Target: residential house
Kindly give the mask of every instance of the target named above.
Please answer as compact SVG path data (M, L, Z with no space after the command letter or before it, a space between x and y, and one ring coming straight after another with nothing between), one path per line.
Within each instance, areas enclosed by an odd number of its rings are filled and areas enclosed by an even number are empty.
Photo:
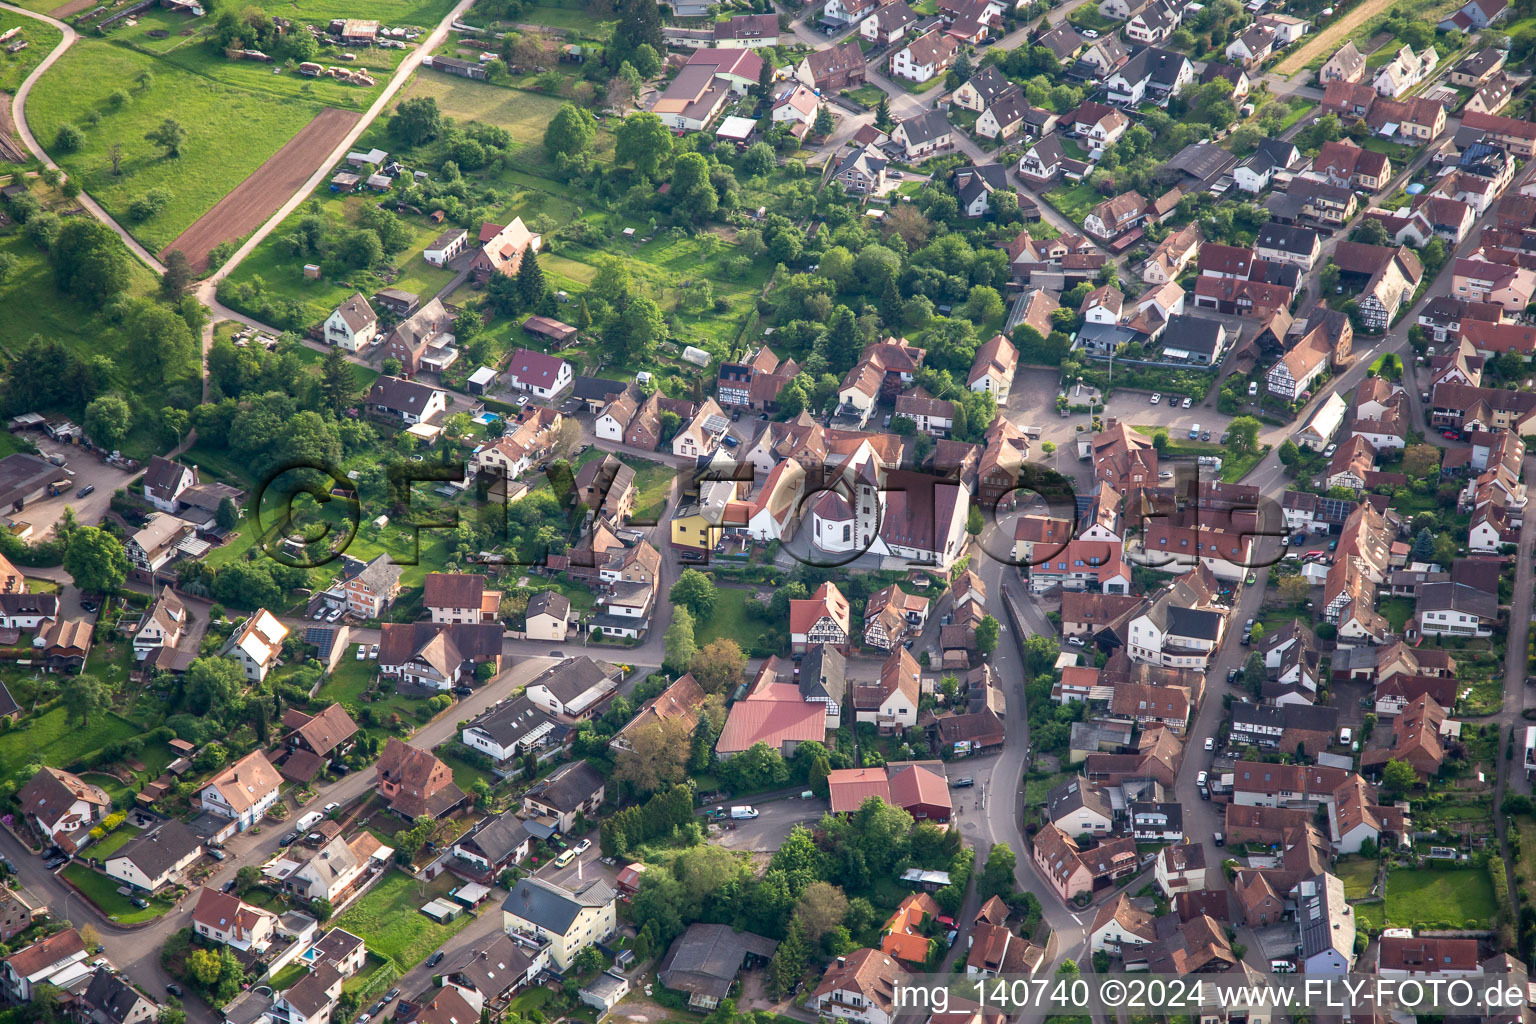
M890 60L891 76L919 83L925 82L948 69L953 62L957 52L958 42L953 36L934 28L895 51Z
M484 575L467 573L427 573L424 580L422 604L431 622L442 624L485 623L497 621L502 592L485 589Z
M918 16L904 0L895 0L891 3L883 4L859 23L860 36L879 47L889 47L904 37L908 29L918 21Z
M538 782L522 796L522 809L525 817L549 819L553 828L564 834L573 834L577 817L595 818L605 798L605 779L585 761L575 761L562 766Z
M23 818L32 824L44 838L69 852L87 843L90 830L111 811L112 801L100 787L85 782L77 776L59 769L44 766L37 771L16 796L17 806Z
M1506 16L1509 6L1507 0L1469 0L1461 8L1449 17L1436 24L1438 29L1469 34L1482 30Z
M181 509L180 497L184 492L198 483L197 473L195 467L187 467L157 455L151 457L142 482L144 499L161 512L174 513Z
M258 683L264 680L268 674L280 661L284 642L289 635L289 630L273 615L265 609L258 609L241 624L221 649L220 655L236 662L247 680Z
M802 83L826 95L861 86L865 83L866 63L862 49L856 40L847 40L839 44L811 52L795 67L795 77Z
M1096 205L1085 215L1083 223L1084 230L1095 237L1105 241L1112 241L1138 228L1146 217L1146 201L1136 192L1126 192Z
M1228 44L1224 52L1227 59L1251 68L1262 64L1273 52L1276 42L1275 30L1267 26L1255 23L1249 26Z
M411 623L384 623L381 629L378 665L382 675L421 687L444 691L474 680L480 666L489 664L491 676L500 671L502 628L497 623L446 624L427 622Z
M693 51L684 67L665 89L652 109L670 129L700 131L716 117L730 98L742 95L759 81L763 59L751 49L741 48L728 49L702 48Z
M915 162L953 147L953 131L944 112L937 109L933 109L898 122L891 133L891 140L900 147L908 161Z
M1353 83L1359 81L1363 76L1366 66L1365 59L1352 40L1347 42L1330 57L1318 71L1318 85L1325 87L1330 83L1338 81Z
M551 714L572 722L588 719L596 716L617 691L620 670L582 655L549 668L526 685L525 692L528 699Z
M878 950L863 948L837 958L827 969L805 1004L806 1008L819 1015L853 1024L892 1024L897 1017L896 990L909 973L898 960Z
M145 892L155 892L172 883L203 854L202 839L180 820L172 818L135 836L115 852L105 858L102 865L105 875L119 882Z
M1411 46L1403 45L1388 63L1380 67L1372 83L1378 93L1389 98L1398 98L1425 80L1438 64L1438 55L1433 45L1426 46L1416 54Z
M567 970L581 951L595 943L608 941L616 932L616 893L603 881L597 878L580 883L573 889L536 877L528 877L519 881L503 902L504 930L511 935L521 935L548 942L550 962L561 972Z
M355 353L373 344L378 334L378 318L368 301L360 292L355 292L352 296L337 307L326 320L323 326L323 335L326 342Z
M390 736L375 766L376 787L380 796L389 802L389 810L410 822L422 815L440 819L464 800L465 794L454 784L452 769L427 750L411 746Z
M87 1024L145 1024L158 1018L160 1007L136 988L128 979L109 966L102 964L96 967L83 991L78 993L72 1009L72 1018Z
M453 319L439 298L434 298L409 315L391 331L384 344L383 357L398 359L402 365L401 375L407 378L415 377L424 367L440 372L457 359L458 351L454 348Z
M389 555L380 554L358 568L346 578L342 588L346 596L346 612L361 619L377 619L393 604L399 593L402 569Z
M526 349L518 349L509 359L507 367L508 383L514 389L526 392L541 398L549 399L572 385L573 373L570 363L551 355Z
M213 815L236 821L237 831L245 831L258 823L278 798L282 779L260 749L247 755L216 774L197 795L200 806Z
M447 395L443 390L411 380L399 377L379 376L371 387L364 401L365 410L370 417L393 426L407 428L420 424L435 424L446 413Z

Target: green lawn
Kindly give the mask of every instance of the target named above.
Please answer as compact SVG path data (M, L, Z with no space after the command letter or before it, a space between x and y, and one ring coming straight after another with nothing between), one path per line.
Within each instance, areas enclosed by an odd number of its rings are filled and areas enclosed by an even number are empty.
M106 355L112 358L114 384L126 394L147 393L152 383L141 380L136 373L127 341L118 325L109 321L99 307L90 307L57 290L46 256L26 241L18 228L0 230L0 252L16 258L15 268L0 284L0 309L26 309L26 316L0 316L0 347L13 351L36 335L55 341L82 355ZM168 403L172 395L180 392L188 403L195 403L200 393L195 349L189 348L174 359L165 377L152 382L158 398L154 410ZM154 451L163 451L155 430L157 419L138 406L130 436L121 448L136 457L146 458ZM156 288L155 276L138 261L129 261L129 296L151 295ZM44 203L66 209L55 194Z
M715 639L730 638L742 643L744 639L756 633L747 617L745 606L750 597L750 591L737 588L719 588L716 602L707 623L700 624L696 630L696 642L701 647Z
M541 146L545 128L565 101L559 98L529 91L496 86L427 69L418 73L403 93L405 97L427 96L435 99L445 115L462 120L476 120L495 124L507 130L518 144Z
M433 898L445 895L458 881L446 874L423 885L397 869L392 871L336 921L336 925L364 939L370 951L394 960L403 973L425 958L446 940L468 925L473 918L465 913L446 925L440 925L420 912L419 908Z
M1415 927L1484 928L1496 911L1492 883L1482 868L1441 868L1405 869L1398 868L1389 873L1385 896L1386 919L1394 926Z
M455 784L466 793L472 792L474 783L482 778L493 788L499 780L492 772L474 766L450 753L437 752L437 756L452 769Z
M1362 926L1378 932L1385 927L1385 914L1383 901L1371 902L1373 903L1355 904L1354 909L1356 914L1357 926Z
M274 991L283 991L290 987L304 976L307 972L307 968L299 963L290 963L270 979L270 984Z
M117 893L120 883L77 862L65 866L61 873L110 919L122 924L134 924L157 919L173 909L174 905L170 900L154 897L145 897L150 905L146 908L136 907L130 902L131 898Z
M1367 896L1377 873L1377 861L1360 858L1349 858L1336 864L1334 871L1344 883L1346 899L1354 900Z
M0 778L18 778L28 764L41 763L55 767L67 767L110 744L118 743L143 733L140 727L116 715L94 715L86 728L68 721L65 709L60 705L42 714L23 720L0 736Z
M1412 618L1415 608L1415 601L1410 598L1387 598L1380 601L1377 609L1380 614L1387 619L1394 632L1401 633L1406 622Z
M1055 188L1045 193L1043 197L1072 221L1080 223L1092 207L1102 202L1104 197L1089 185L1081 183L1074 185Z
M611 27L612 21L598 21L592 15L581 9L548 4L529 4L516 19L521 22L565 29L589 35L593 33L606 34L606 30Z
M1317 102L1293 96L1290 102L1290 111L1282 121L1280 131L1284 131L1304 118L1317 106Z
M676 473L674 468L658 463L632 457L625 460L636 472L634 484L637 492L631 525L644 525L656 523L665 507Z
M278 103L273 96L221 84L197 72L106 42L84 37L39 80L29 99L28 118L34 132L60 164L152 251L164 247L248 176L321 110L320 104L293 95ZM177 120L188 134L179 159L168 159L144 136L168 117ZM139 224L127 217L127 206L153 188L163 188L172 194L169 204L158 214ZM84 144L78 152L66 153L51 145L61 124L74 123L84 131ZM107 156L114 143L122 145L122 173L114 177ZM130 97L120 109L112 109L107 97L120 90ZM154 77L147 91L135 87L135 76L146 70ZM87 113L100 114L99 124L87 126Z
M856 89L847 91L846 96L870 108L878 106L881 100L887 97L885 92L877 86L866 84Z
M103 862L112 854L120 849L139 834L141 829L126 823L99 842L89 846L87 852L89 856L94 857ZM87 776L87 781L99 781L93 777Z
M0 10L0 35L15 27L21 27L21 33L5 45L9 46L22 39L29 44L27 48L14 54L5 53L4 48L0 48L0 91L14 93L28 74L39 65L60 41L61 33L51 25L33 20L11 12Z

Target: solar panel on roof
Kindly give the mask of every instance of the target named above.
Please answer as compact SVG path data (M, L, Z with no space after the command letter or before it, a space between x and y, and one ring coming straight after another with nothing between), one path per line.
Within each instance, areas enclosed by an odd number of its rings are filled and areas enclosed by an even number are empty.
M728 427L729 421L724 415L711 414L704 422L704 428L706 432L713 433L719 432L724 430Z

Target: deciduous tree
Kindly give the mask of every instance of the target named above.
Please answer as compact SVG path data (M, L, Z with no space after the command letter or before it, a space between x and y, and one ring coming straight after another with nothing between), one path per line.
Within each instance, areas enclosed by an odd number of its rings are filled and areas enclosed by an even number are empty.
M113 593L120 587L126 578L130 563L122 545L116 537L102 529L88 526L78 526L70 532L62 565L81 590L92 593Z
M66 722L89 728L91 715L110 709L111 699L110 691L98 678L89 674L84 674L65 682L62 697L62 701L66 710Z
M690 665L690 671L706 693L714 694L723 692L740 682L747 659L737 642L733 639L722 637L708 643L696 654Z
M654 793L668 785L681 782L686 778L686 767L690 752L690 729L686 721L675 717L643 725L628 735L628 747L615 755L615 778L630 785L639 795Z
M154 128L143 137L147 140L160 147L167 158L178 158L188 138L188 132L179 122L172 118L165 118Z
M108 452L118 449L131 428L132 420L132 410L128 403L118 394L105 394L94 399L85 407L84 426L87 434L96 446Z

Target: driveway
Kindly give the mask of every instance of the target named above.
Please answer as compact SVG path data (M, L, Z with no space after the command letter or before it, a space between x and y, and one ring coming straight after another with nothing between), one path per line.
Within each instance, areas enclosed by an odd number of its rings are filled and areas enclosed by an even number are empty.
M735 827L720 830L711 837L710 842L728 849L770 853L777 850L795 825L815 822L831 809L829 801L821 798L806 800L794 797L752 805L749 798L743 798L740 804L755 806L760 813L757 819L733 821L727 818L725 824ZM730 804L720 804L729 812Z
M52 534L55 525L67 507L73 507L78 521L88 525L98 525L107 514L112 494L116 489L125 488L139 473L128 472L107 464L94 453L80 447L61 444L41 435L33 437L44 457L56 455L66 459L65 468L73 474L71 487L62 494L27 505L11 518L34 527L34 540L44 539ZM77 496L77 492L86 485L94 486L94 492L83 498Z

